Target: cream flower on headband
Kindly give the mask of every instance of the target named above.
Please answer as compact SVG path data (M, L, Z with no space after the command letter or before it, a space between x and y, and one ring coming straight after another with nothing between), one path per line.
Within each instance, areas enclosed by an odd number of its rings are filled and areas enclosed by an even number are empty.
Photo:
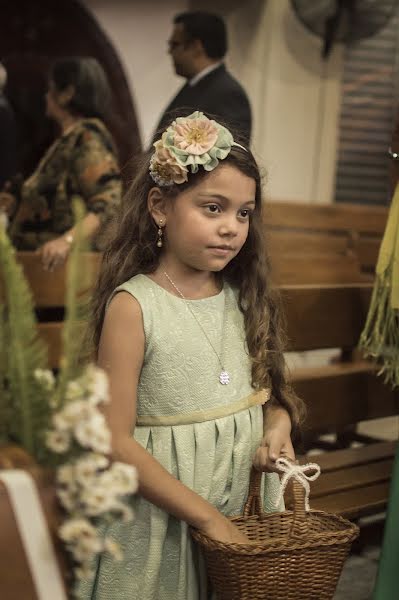
M233 145L240 145L235 143L229 130L214 121L207 118L202 112L197 111L186 117L179 117L171 124L163 134L161 139L154 143L155 151L150 162L150 175L158 185L165 186L182 183L188 180L188 172L196 173L201 165L207 172L215 169L219 162L227 157Z
M188 180L187 175L188 171L186 167L182 167L170 151L163 146L162 140L159 140L154 143L155 151L150 162L150 174L152 178L158 185L163 186L173 185L175 183L180 184Z

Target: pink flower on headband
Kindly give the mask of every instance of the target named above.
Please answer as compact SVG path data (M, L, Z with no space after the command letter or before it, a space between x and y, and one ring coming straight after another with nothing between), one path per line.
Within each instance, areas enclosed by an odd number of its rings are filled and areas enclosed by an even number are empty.
M232 146L238 146L246 152L246 149L235 142L230 131L215 121L208 119L202 112L197 111L186 117L178 117L166 130L162 135L161 139L154 143L155 151L150 160L150 177L160 186L170 186L188 181L188 173L197 173L200 167L209 172L213 170L218 166L219 162L227 157L231 150Z
M201 155L207 152L215 145L218 135L218 130L214 121L202 118L189 119L181 120L180 123L176 123L174 130L174 144L176 148L183 150L189 154L197 155Z
M176 159L167 148L164 147L161 140L154 143L155 151L150 162L150 174L153 180L161 186L177 184L181 184L188 180L187 172L188 173L187 168L179 164Z

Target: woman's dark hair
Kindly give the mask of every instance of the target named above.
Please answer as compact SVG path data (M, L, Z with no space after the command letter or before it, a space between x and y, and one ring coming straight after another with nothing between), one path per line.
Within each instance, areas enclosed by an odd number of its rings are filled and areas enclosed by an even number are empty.
M295 427L301 421L303 414L303 405L286 381L284 354L284 340L279 297L271 283L269 259L267 253L262 212L262 187L259 169L251 151L233 145L230 152L217 169L229 164L256 182L255 209L251 216L247 240L239 253L222 271L223 278L239 290L239 305L244 317L247 344L252 363L252 383L255 389L272 388L273 402L288 409ZM95 351L97 353L107 303L111 294L115 288L137 274L148 274L154 272L159 264L161 252L157 246L157 228L148 209L147 202L149 191L156 185L149 175L151 151L141 158L135 170L136 176L122 203L114 236L104 253L100 274L93 297L92 333ZM205 177L210 175L201 168L196 174L191 174L186 183L160 188L163 195L171 202L182 192L197 185Z
M174 20L174 24L182 24L184 27L184 32L188 41L195 40L200 40L208 57L214 59L222 59L225 55L227 51L227 34L225 24L222 18L217 15L211 13L199 11L181 13L175 16Z
M50 73L50 78L54 83L58 91L63 92L68 86L73 86L75 91L72 98L66 107L71 113L88 118L97 117L102 119L106 116L110 101L111 95L106 75L102 67L95 58L77 56L60 59L55 62Z

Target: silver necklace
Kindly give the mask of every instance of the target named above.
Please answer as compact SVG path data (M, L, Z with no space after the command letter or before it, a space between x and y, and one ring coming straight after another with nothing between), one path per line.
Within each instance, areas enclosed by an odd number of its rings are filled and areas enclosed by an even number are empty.
M222 385L226 385L230 383L230 376L224 367L221 354L219 355L207 334L205 330L192 309L188 301L180 290L164 270L163 273L169 282L173 287L178 294L184 301L187 308L195 320L202 331L209 344L217 358L221 368L221 371L219 375L219 381ZM225 327L226 311L226 299L225 301L224 312L223 317L222 336L222 353L223 351L223 336Z

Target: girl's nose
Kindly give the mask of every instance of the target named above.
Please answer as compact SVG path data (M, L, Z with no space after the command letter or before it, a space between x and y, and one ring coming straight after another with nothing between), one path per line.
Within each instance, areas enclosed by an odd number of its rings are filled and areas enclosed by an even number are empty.
M233 237L233 236L237 235L237 220L235 216L230 218L226 216L220 224L219 229L219 231L220 235Z

